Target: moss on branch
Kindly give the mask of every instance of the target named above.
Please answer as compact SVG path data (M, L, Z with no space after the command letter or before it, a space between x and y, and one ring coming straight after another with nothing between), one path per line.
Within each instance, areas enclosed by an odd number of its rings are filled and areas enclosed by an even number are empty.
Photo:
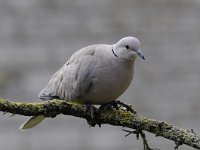
M160 136L175 142L177 149L179 145L185 144L194 148L200 149L200 137L192 130L188 130L180 128L168 123L147 118L130 112L131 111L126 111L119 109L120 110L112 109L103 109L100 111L96 108L97 113L92 120L89 113L88 113L85 105L69 102L59 100L47 101L43 103L35 103L13 102L9 101L5 99L0 99L0 111L7 113L17 114L27 116L32 116L43 115L46 117L55 117L60 114L69 115L86 119L90 124L90 125L94 126L97 124L101 125L102 124L108 124L116 126L120 126L138 130L143 131L147 131L156 135L156 136Z

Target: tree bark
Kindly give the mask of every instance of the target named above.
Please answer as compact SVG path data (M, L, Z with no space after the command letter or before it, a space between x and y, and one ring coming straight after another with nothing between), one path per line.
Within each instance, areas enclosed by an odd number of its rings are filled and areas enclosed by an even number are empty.
M59 100L46 101L42 103L34 103L14 102L4 99L0 99L0 110L4 113L9 113L27 116L32 116L43 115L46 117L55 117L60 114L69 115L86 119L91 126L99 125L104 124L109 124L115 126L120 126L125 127L139 131L147 131L156 135L156 136L160 136L175 142L176 146L177 149L179 145L185 144L194 148L200 149L200 137L192 130L190 130L179 128L171 124L165 122L147 118L123 109L102 109L99 111L95 108L96 115L92 119L90 114L89 114L85 105Z

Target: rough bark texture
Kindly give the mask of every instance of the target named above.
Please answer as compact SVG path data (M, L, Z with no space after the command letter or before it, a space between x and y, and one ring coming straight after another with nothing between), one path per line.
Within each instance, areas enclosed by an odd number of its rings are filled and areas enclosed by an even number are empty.
M138 130L143 131L141 130L147 131L156 135L157 136L161 136L167 139L175 141L176 147L177 149L179 145L185 144L194 148L200 149L200 137L192 130L183 129L167 123L162 121L158 121L141 116L122 109L117 110L115 109L102 109L98 112L96 108L97 113L93 119L91 119L90 115L87 110L85 105L62 101L60 100L46 101L43 103L35 103L13 102L9 101L5 99L0 99L0 111L5 113L9 112L9 113L22 115L27 116L32 116L43 115L46 117L55 117L60 114L69 115L86 119L91 126L99 125L104 124L108 124L116 126L120 126Z

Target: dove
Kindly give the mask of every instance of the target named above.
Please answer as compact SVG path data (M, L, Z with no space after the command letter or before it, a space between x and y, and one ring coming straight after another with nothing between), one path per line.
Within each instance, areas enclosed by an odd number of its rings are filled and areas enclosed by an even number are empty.
M116 43L111 45L105 44L97 44L88 46L81 49L75 52L69 59L51 78L49 82L44 89L40 92L39 97L42 100L46 100L59 99L67 101L74 101L78 103L84 104L95 105L102 105L114 101L126 91L133 79L134 73L134 66L137 56L145 60L144 56L140 48L140 42L137 38L129 36L121 39ZM32 128L42 122L46 118L41 115L39 116L34 116L30 118L24 123L20 127L21 130Z

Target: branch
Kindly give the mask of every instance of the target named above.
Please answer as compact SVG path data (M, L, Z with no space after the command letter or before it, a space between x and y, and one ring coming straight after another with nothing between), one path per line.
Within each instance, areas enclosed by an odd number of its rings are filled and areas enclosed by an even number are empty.
M185 144L194 148L200 149L200 137L192 130L188 130L180 128L168 123L151 119L132 113L129 111L125 111L121 109L118 110L114 109L101 109L101 111L97 111L99 109L95 108L97 113L93 119L91 119L90 115L87 111L87 109L85 105L59 100L46 101L43 103L34 103L12 102L5 99L0 99L0 111L7 113L17 114L27 116L32 116L43 115L46 117L55 117L60 114L69 115L86 119L90 125L95 126L96 124L100 125L103 124L108 124L116 126L120 126L138 130L139 131L147 131L156 135L157 136L161 136L167 139L174 141L177 149L179 145ZM142 137L143 132L140 132Z

